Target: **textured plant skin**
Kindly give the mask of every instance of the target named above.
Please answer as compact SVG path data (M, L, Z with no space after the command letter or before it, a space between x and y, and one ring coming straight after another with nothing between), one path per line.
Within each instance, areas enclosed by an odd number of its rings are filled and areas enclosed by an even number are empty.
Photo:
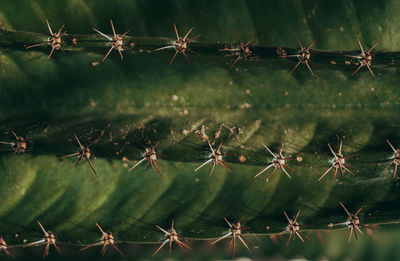
M154 226L168 227L174 219L179 234L198 244L214 240L227 232L224 216L233 222L243 217L243 226L250 226L247 236L257 242L283 230L287 224L283 211L292 216L301 208L300 224L311 225L305 232L315 240L317 231L328 229L330 223L344 222L347 217L338 202L343 202L352 212L364 206L360 216L367 225L380 224L383 229L399 222L398 178L392 179L394 166L385 169L394 154L385 139L400 148L399 123L399 54L395 39L397 29L389 24L398 14L384 3L368 3L369 17L360 16L357 22L334 16L332 10L361 10L365 4L354 3L355 7L349 7L347 1L338 1L333 8L329 2L316 8L306 1L301 9L294 0L290 4L243 1L232 2L222 23L215 14L210 20L196 15L227 8L223 2L204 3L203 7L191 2L168 2L171 7L180 7L176 14L158 2L168 15L149 9L150 3L138 3L137 11L127 13L127 2L121 1L117 12L90 0L83 4L91 14L69 15L66 1L57 7L49 0L40 5L46 15L39 15L34 1L27 1L20 8L29 8L24 23L9 15L16 4L0 2L0 16L5 22L0 29L0 141L13 141L12 130L29 141L26 156L19 154L11 158L11 146L0 143L0 199L0 231L11 247L19 248L25 238L29 243L43 237L35 220L54 232L61 247L77 249L100 239L95 223L101 223L105 230L113 232L117 239L127 244L151 244L149 257L164 236ZM202 34L188 46L198 55L188 53L192 66L179 53L172 66L167 66L175 50L154 51L174 41L174 22L182 34L194 26L193 35ZM332 179L332 171L319 182L318 178L332 165L328 142L336 152L342 139L344 155L359 154L347 162L355 168L354 177L346 173L343 179ZM132 50L123 52L124 60L114 50L105 62L101 62L111 44L93 31L93 27L111 35L110 17L114 22L118 34L131 29L124 41ZM272 169L255 178L272 160L263 143L276 153L284 143L284 156L295 158L286 164L295 170L290 180L279 168L268 182L264 182ZM379 40L371 67L377 77L373 79L365 67L352 77L357 61L345 55L360 55L355 35L359 36L365 48ZM63 24L68 32L64 37L63 53L56 49L49 61L49 45L27 50L27 46L48 40L46 18L56 30ZM229 71L235 57L219 50L236 45L235 29L243 42L254 37L261 40L251 48L252 55L247 63L241 60ZM279 58L280 53L297 54L296 34L305 46L317 39L311 53L313 78L303 63L289 75L298 58ZM57 160L57 157L75 152L79 149L74 134L86 145L98 139L90 148L97 158L92 160L99 177L95 177L85 160L75 167L76 158ZM194 172L210 155L205 134L216 147L221 141L224 160L234 169L230 173L218 165L210 178L210 164ZM157 151L163 178L154 170L146 169L144 162L132 171L127 170L143 157L144 150L158 143ZM298 12L306 14L306 30L296 19ZM378 16L376 9L380 11L376 27L371 21ZM157 19L146 20L153 11Z
M381 214L368 222L381 223L397 221L396 210L387 206L396 205L397 198L385 198L392 193L396 183L391 179L392 169L383 171L393 153L384 141L387 137L397 144L397 133L393 126L396 113L389 105L378 101L398 91L394 88L363 96L361 108L345 108L350 104L357 104L359 88L343 89L340 83L330 83L328 88L322 87L331 80L320 79L318 85L307 79L306 91L292 86L271 97L276 92L272 77L289 74L279 69L270 76L263 76L261 71L253 78L246 79L251 83L261 82L262 88L249 84L246 90L239 85L222 90L210 84L193 85L182 92L173 77L166 75L162 84L152 85L151 89L143 92L137 86L142 83L127 80L144 72L149 78L152 72L139 68L139 72L126 69L121 75L129 76L117 85L96 84L96 89L79 88L86 80L73 86L69 80L57 83L57 91L52 93L52 81L44 81L52 64L35 61L25 69L41 65L45 70L36 74L35 79L45 84L35 86L32 101L22 101L15 90L6 82L4 86L11 90L3 95L3 108L18 100L21 107L4 120L2 140L12 140L10 129L29 140L28 160L21 156L10 160L26 161L28 166L16 174L8 170L8 154L4 154L5 171L13 176L10 182L4 182L4 196L14 194L9 184L23 183L32 194L28 198L32 205L22 201L20 197L9 201L15 204L3 210L3 216L30 227L35 225L33 221L46 213L47 222L58 225L53 230L60 232L60 240L89 243L98 237L96 230L79 232L77 225L87 227L100 221L117 231L123 241L157 241L160 236L153 228L154 224L167 223L175 217L184 235L195 238L216 237L226 230L222 222L217 224L214 218L225 216L236 218L246 216L253 233L278 233L284 224L281 219L282 205L288 211L302 208L304 218L317 225L313 229L327 228L339 200L344 201L344 191L366 191L365 195L349 193L348 204L355 200L358 208L360 199L368 196L365 203L372 212L378 207ZM356 177L346 176L343 185L331 180L332 173L318 184L317 180L329 166L332 156L327 145L338 146L340 138L344 138L345 153L359 153L358 157L351 160L351 165L358 169ZM255 175L273 160L263 147L263 142L276 152L285 143L285 153L299 159L287 163L298 172L290 180L278 171L269 183L265 183L266 173L255 179ZM208 177L209 165L196 174L193 170L209 156L208 145L201 135L205 133L216 144L223 140L222 152L227 153L226 160L234 169L233 173L226 173L218 165L212 177ZM74 169L74 159L56 160L56 157L75 152L79 148L73 137L75 132L84 144L100 139L92 148L98 159L93 161L100 177L94 178L85 162ZM158 151L164 160L160 166L165 178L161 179L156 172L142 170L140 165L132 174L126 170L142 157L145 146L153 145L159 141ZM217 79L229 85L229 77L208 70L206 83ZM285 194L287 187L295 188L297 183L303 185L275 203L274 195ZM110 68L104 63L104 69L89 72L90 80L98 78ZM71 199L64 208L53 200L69 198L64 193L71 193ZM170 56L168 52L159 56L166 61L156 62L168 70L166 63ZM116 88L120 94L112 100L104 94ZM66 59L77 64L76 57L62 54L55 59ZM383 77L369 84L375 88L388 78ZM64 79L72 78L77 71L62 72ZM59 94L73 92L76 98L68 100ZM43 181L41 177L45 171L51 171L48 182ZM6 223L10 233L24 232ZM122 210L120 214L115 213L115 204L120 200ZM45 107L35 97L47 97L48 102ZM320 99L306 97L311 89ZM60 222L59 215L72 217L71 222L67 220ZM11 55L31 54L30 51L21 50ZM63 190L56 187L53 183L68 184ZM343 99L331 99L339 90ZM216 70L228 72L225 66L217 65ZM290 101L292 93L296 93L297 104ZM238 207L225 208L227 200ZM52 200L40 208L43 198ZM177 205L176 199L186 198L182 205ZM67 214L70 205L80 206ZM148 214L144 218L140 212L141 207ZM210 99L204 99L203 93L210 93ZM126 215L132 216L132 223L126 221ZM318 214L310 210L319 205ZM82 196L76 197L76 191L85 192ZM37 195L37 203L32 203L33 195ZM122 103L125 111L117 109ZM153 196L142 194L149 190ZM203 230L202 226L209 226L210 230ZM321 71L324 76L332 71ZM149 106L153 101L158 107ZM183 76L187 71L176 73ZM130 162L122 161L125 156ZM291 83L284 76L282 80ZM286 104L296 104L292 108ZM152 214L151 208L158 210Z
M345 71L351 68L357 68L358 60L353 58L348 57L348 55L359 55L361 50L347 51L338 51L316 50L311 49L311 60L320 67L324 69L328 69L341 70ZM297 61L297 58L280 58L284 54L297 54L299 49L295 48L281 46L267 47L254 45L250 47L251 53L248 59L258 66L265 66L265 63L273 63L278 67L286 67L289 62ZM66 34L63 39L62 49L68 53L97 52L103 52L110 47L110 43L101 36L96 34L89 35L71 34ZM25 48L31 45L47 41L49 35L37 33L10 30L5 28L1 28L0 45L7 48ZM131 50L123 51L131 55L138 55L144 53L152 53L159 48L170 44L177 39L161 37L134 37L127 35L124 39L124 43L128 46L132 46ZM226 43L207 43L196 41L190 43L190 49L209 59L220 60L222 56L231 57L232 63L236 56L231 52L220 52L225 48L232 46L237 47L238 42ZM381 51L383 52L373 53L373 67L380 70L393 69L399 66L398 62L400 55L398 52L393 52ZM45 45L39 49L48 52L49 46Z
M216 237L226 230L224 223L214 220L219 216L238 218L244 216L253 233L278 233L282 228L281 207L283 203L287 212L302 208L302 219L315 225L312 229L325 229L330 222L340 221L342 217L331 214L341 211L336 204L340 200L356 207L366 205L365 213L372 213L379 208L379 214L368 219L367 223L382 223L398 221L395 194L397 181L392 181L392 171L384 171L390 152L383 142L382 152L366 150L371 146L365 132L344 139L344 150L347 154L359 152L359 156L348 163L359 170L354 178L347 174L343 183L332 179L332 173L317 183L318 178L330 165L331 156L327 144L331 143L335 149L338 145L337 139L318 135L307 142L292 139L291 132L307 132L305 128L293 127L288 134L279 138L286 144L285 153L300 158L287 164L297 172L290 181L280 170L266 183L266 174L254 179L255 175L270 162L271 158L259 142L265 135L256 132L240 145L236 143L239 136L227 134L224 130L221 135L225 143L221 151L230 155L226 158L235 171L231 173L218 166L209 178L209 165L195 174L194 170L209 154L206 143L195 134L171 136L169 125L157 125L157 121L143 122L147 129L139 130L131 126L132 131L125 135L128 125L120 120L108 127L105 120L102 129L100 123L89 122L75 126L64 120L62 127L51 124L43 134L44 126L27 126L32 147L27 159L21 155L10 159L6 153L3 157L3 179L1 191L3 197L7 197L9 203L3 204L2 211L5 232L24 232L10 224L11 219L28 227L36 225L32 221L39 218L50 225L57 225L52 231L58 231L63 242L91 242L98 236L96 229L91 232L86 229L96 222L101 222L114 229L122 241L158 241L159 235L152 226L174 218L185 236L196 238ZM75 152L78 146L70 133L77 133L83 145L100 137L100 141L91 147L98 159L92 161L98 173L98 178L93 176L89 167L85 162L74 168L75 159L56 160L56 156ZM145 170L143 165L128 173L128 169L142 156L147 141L160 141L158 152L165 156L160 165L164 178L160 178L156 171ZM280 148L279 144L264 141L274 152ZM240 164L238 159L242 154L247 160ZM316 137L325 142L315 142ZM124 156L131 161L122 161ZM29 194L16 193L22 190ZM225 202L233 202L228 207ZM271 227L267 232L265 225ZM60 214L64 219L59 222ZM259 123L262 130L264 124ZM172 121L172 127L177 125ZM175 161L186 163L171 163ZM278 201L275 195L280 195ZM204 225L210 229L204 230ZM286 194L289 187L291 192Z

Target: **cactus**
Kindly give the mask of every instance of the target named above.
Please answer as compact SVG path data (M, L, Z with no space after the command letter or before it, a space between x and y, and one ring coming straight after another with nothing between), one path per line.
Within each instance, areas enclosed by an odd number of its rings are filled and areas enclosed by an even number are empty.
M196 242L207 239L217 240L229 232L224 219L253 244L259 239L290 231L289 239L303 236L303 225L313 225L305 232L329 229L329 224L345 222L347 217L340 204L351 214L364 207L356 217L369 216L362 224L368 227L399 222L397 165L400 142L397 98L400 92L396 86L398 76L399 48L389 35L396 36L395 15L387 3L370 3L370 14L358 23L352 21L352 13L364 8L364 3L353 6L340 0L335 8L351 11L344 20L332 11L331 4L305 3L302 10L295 2L268 4L261 1L237 1L226 7L225 3L166 1L158 4L157 10L169 10L164 14L150 15L156 8L150 3L122 1L111 11L104 2L61 2L56 5L50 1L36 2L26 0L21 11L18 3L0 3L2 25L0 29L0 86L1 148L0 219L1 233L11 249L22 244L22 238L32 243L43 238L36 221L54 233L58 247L70 242L79 257L79 249L96 242L106 243L111 231L116 240L126 244L163 242L163 237L156 225L170 236L182 236ZM213 15L214 10L227 10L228 15ZM185 251L194 247L182 241ZM95 224L101 224L102 240ZM288 219L293 228L285 231ZM172 223L177 231L166 230ZM242 232L236 225L250 228ZM293 219L301 208L301 217ZM154 245L148 256L158 248ZM304 17L307 28L299 19Z

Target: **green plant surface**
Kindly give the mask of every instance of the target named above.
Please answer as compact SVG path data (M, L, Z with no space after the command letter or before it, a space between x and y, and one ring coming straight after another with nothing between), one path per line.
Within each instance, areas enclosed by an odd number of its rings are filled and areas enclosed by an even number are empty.
M0 141L14 141L11 129L28 140L28 154L11 157L11 146L0 143L0 169L0 228L10 245L21 245L23 239L36 240L42 236L36 220L55 233L60 242L81 245L97 241L101 235L95 225L97 221L124 243L156 243L164 238L154 225L168 228L174 218L179 233L195 242L221 236L228 229L223 218L235 221L242 217L253 237L265 237L285 229L284 209L292 216L301 208L300 223L313 226L307 230L327 229L329 223L345 222L347 216L338 201L355 211L362 206L366 224L399 223L399 178L392 179L394 167L385 168L394 156L386 138L398 149L400 145L399 124L399 29L398 22L399 1L336 1L331 3L316 1L115 1L28 1L0 2L0 126ZM173 22L182 35L194 26L191 36L202 35L188 46L200 54L188 54L192 66L179 53L171 66L167 66L175 50L153 51L174 41ZM319 182L318 178L332 165L328 142L336 152L341 139L345 155L358 154L347 161L354 169L354 177L345 172L344 181L332 178L332 172ZM235 58L217 51L230 43L236 44L235 29L244 42L255 36L259 41L252 49L254 56L249 62L239 61L232 70L227 69ZM92 28L111 34L110 18L120 34L130 29L126 43L136 43L132 51L124 51L122 61L115 49L104 62L100 62L110 47ZM295 170L290 179L279 169L267 183L268 172L253 178L273 160L262 144L277 152L284 143L284 155L295 158L286 164ZM278 58L277 47L294 54L297 49L296 33L305 47L317 39L311 54L313 77L303 63L290 75L298 60ZM55 31L65 23L65 54L56 49L49 61L50 46L26 49L28 45L47 40L47 18ZM355 35L359 36L366 49L379 40L371 67L375 74L375 80L365 67L352 76L358 65L345 54L360 54ZM76 152L78 148L74 133L85 145L97 140L90 148L98 158L92 160L99 177L95 177L86 161L75 167L76 158L57 160L60 156ZM204 134L208 136L214 147L223 142L224 160L234 169L230 173L218 165L210 177L211 164L194 173L196 168L211 156ZM145 149L158 143L157 151L163 178L155 171L144 169L145 163L128 172L135 162L141 159Z
M283 209L293 216L298 209L302 210L301 219L304 224L313 225L313 229L327 228L329 223L337 223L346 221L346 214L340 206L338 201L342 201L355 211L365 205L363 216L373 215L364 222L371 223L382 223L398 221L399 212L396 207L398 200L396 193L398 186L391 179L390 175L367 172L371 167L360 170L369 174L346 180L343 184L339 184L328 177L320 183L315 182L327 167L296 167L299 175L290 180L282 173L277 173L267 185L263 178L253 178L262 168L231 164L235 172L229 173L221 169L216 169L212 176L208 176L208 168L196 174L192 170L200 164L161 162L164 178L159 178L157 172L143 170L143 165L128 174L128 165L119 161L93 160L100 176L96 179L86 163L74 168L75 160L66 160L62 163L56 161L54 156L38 156L30 159L20 156L12 159L3 156L2 165L2 173L1 196L8 199L2 204L1 219L4 234L17 233L22 235L28 231L39 236L40 232L35 221L37 219L57 233L60 241L78 243L95 241L99 236L95 223L100 223L116 232L120 241L155 242L162 238L162 234L153 225L169 226L170 222L174 219L181 234L191 238L212 238L220 235L227 230L223 217L236 220L245 217L244 222L251 227L251 232L259 234L274 233L284 229L286 225ZM267 232L265 226L271 227Z
M289 260L295 258L303 260L316 260L325 259L338 261L347 259L356 260L363 260L368 259L379 260L397 260L399 255L397 246L399 242L397 226L384 226L368 235L364 235L361 240L353 240L349 242L345 241L346 234L345 230L323 231L319 231L312 234L314 240L314 244L305 244L297 240L290 243L289 247L285 247L285 237L281 237L275 242L271 241L269 237L261 236L256 237L245 236L255 244L250 253L242 247L238 247L237 259L249 259L245 257L251 255L253 260ZM108 248L105 258L99 255L101 248L99 247L84 251L80 251L78 245L60 243L63 253L62 257L53 252L51 248L49 260L71 260L71 258L82 260L93 260L94 255L97 260L149 260L149 256L153 253L157 246L156 244L139 244L125 243L118 245L128 256L128 258L122 258L112 249ZM188 241L194 247L193 252L190 257L185 256L175 245L170 260L180 260L184 259L195 260L208 260L213 255L213 260L226 259L231 257L231 252L223 247L223 242L220 246L210 247L210 241ZM20 246L11 248L12 253L19 259L32 260L42 260L41 256L43 249L42 247L30 248L23 248ZM154 260L165 260L168 251L164 250L158 255L150 259Z

